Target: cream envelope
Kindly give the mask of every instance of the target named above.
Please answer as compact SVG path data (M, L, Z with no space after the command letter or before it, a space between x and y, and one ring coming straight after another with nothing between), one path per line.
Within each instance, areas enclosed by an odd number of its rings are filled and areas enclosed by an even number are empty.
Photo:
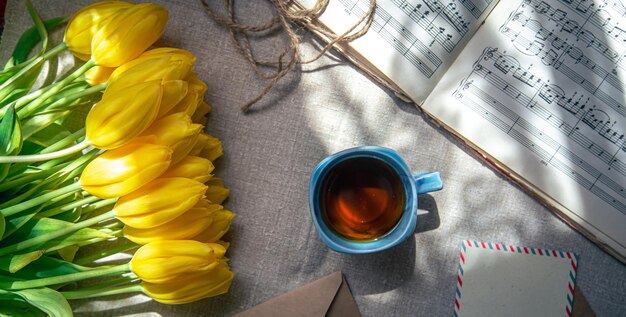
M309 317L359 317L361 316L356 303L350 291L347 283L341 272L336 272L327 276L283 294L273 298L236 315L236 317L244 317L248 316L261 317L265 316L280 317L290 317L294 316Z

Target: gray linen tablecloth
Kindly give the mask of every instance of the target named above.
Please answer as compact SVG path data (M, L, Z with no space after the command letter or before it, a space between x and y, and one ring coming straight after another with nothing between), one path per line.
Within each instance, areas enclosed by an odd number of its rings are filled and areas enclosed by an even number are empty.
M435 126L413 105L401 101L338 56L329 56L287 77L248 114L241 113L237 105L255 96L264 86L230 41L229 33L208 17L199 1L157 1L169 10L169 22L159 44L187 49L197 56L195 70L210 88L205 100L214 106L207 123L207 132L223 140L225 155L216 163L216 172L232 192L225 205L238 215L225 239L232 242L228 254L235 279L228 294L186 305L170 306L159 304L142 295L101 298L71 302L77 316L145 315L150 316L229 316L335 271L343 271L363 316L452 316L461 241L467 239L572 251L580 256L577 283L598 316L626 316L626 267L563 222L529 195L487 166L446 132ZM396 149L415 172L441 171L445 189L419 198L420 208L431 212L420 219L416 233L398 247L372 255L347 255L330 251L317 236L309 215L307 194L310 172L322 158L337 151L359 145L378 145ZM5 61L18 37L31 23L22 0L8 1L1 51ZM244 23L265 22L272 13L267 1L236 1L236 12ZM44 18L70 14L90 1L51 1L32 1ZM284 38L257 42L256 53L267 56L287 42ZM313 37L302 30L304 55L313 56L319 46ZM215 1L213 5L218 9L223 2Z

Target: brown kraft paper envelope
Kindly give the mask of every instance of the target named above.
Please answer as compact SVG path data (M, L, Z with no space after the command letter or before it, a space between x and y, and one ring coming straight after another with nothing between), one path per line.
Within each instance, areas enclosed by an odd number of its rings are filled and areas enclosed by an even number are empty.
M322 278L278 296L238 314L234 317L262 317L266 316L277 317L290 317L294 316L307 317L359 317L361 316L356 303L350 291L346 280L341 272L336 272Z

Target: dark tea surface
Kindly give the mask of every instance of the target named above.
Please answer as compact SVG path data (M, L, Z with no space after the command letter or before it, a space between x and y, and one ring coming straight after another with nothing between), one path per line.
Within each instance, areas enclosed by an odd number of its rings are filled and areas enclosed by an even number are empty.
M339 163L330 170L321 188L321 209L324 220L329 227L344 237L351 240L374 240L390 231L400 219L403 213L405 197L402 182L398 174L384 162L378 159L369 157L357 157Z

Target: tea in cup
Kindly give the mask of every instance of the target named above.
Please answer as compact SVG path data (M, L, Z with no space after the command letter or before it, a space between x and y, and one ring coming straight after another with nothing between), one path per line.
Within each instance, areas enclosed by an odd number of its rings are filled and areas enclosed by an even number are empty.
M398 244L412 234L416 225L417 217L417 195L442 189L442 182L438 172L418 174L412 174L398 153L390 149L372 146L363 146L342 151L328 157L319 163L313 172L309 189L309 206L315 226L323 241L333 250L345 253L366 253L380 251Z

